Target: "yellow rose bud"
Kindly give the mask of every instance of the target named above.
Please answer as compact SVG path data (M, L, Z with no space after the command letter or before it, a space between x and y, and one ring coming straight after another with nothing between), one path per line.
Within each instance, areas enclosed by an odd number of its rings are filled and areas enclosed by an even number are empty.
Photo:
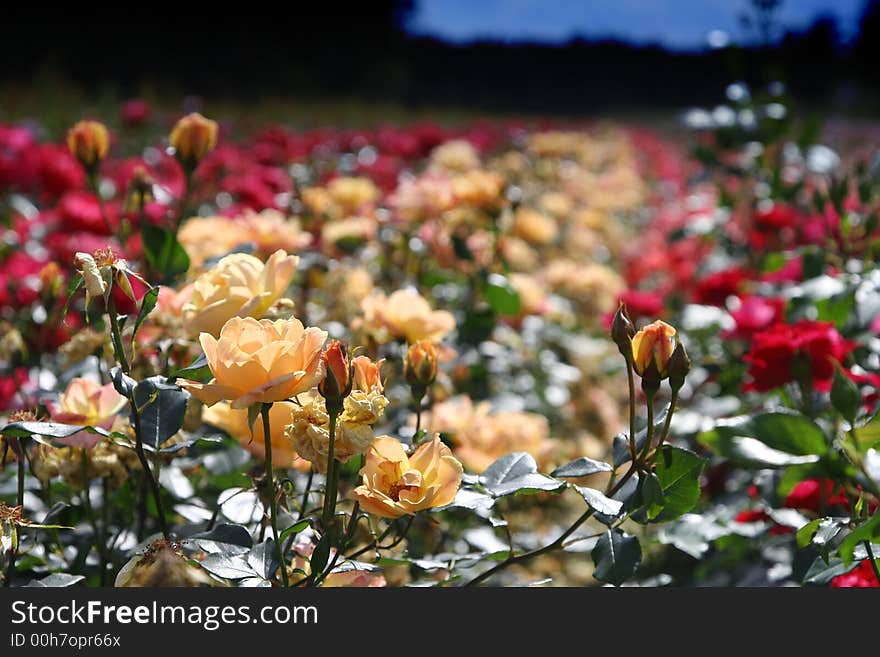
M436 434L432 440L421 445L411 456L407 455L400 441L390 436L377 437L366 454L366 463L360 472L363 483L353 491L353 496L366 512L380 517L395 518L405 515L412 515L421 510L445 506L452 502L460 486L463 473L462 466Z
M418 388L422 390L433 383L437 372L437 353L433 344L425 339L409 346L404 362L404 373L407 383L414 388Z
M107 129L102 123L95 121L80 121L67 132L67 145L72 155L87 169L93 169L99 162L105 158L109 149L109 133Z
M658 320L638 331L632 339L633 367L640 376L660 380L664 379L668 374L668 364L676 345L676 329L661 320Z
M200 333L199 340L215 379L206 384L188 380L179 380L178 384L209 406L223 400L230 401L233 409L247 408L257 403L271 403L284 400L312 389L323 378L322 347L328 333L315 327L305 328L299 320L262 320L234 317L222 327L218 339L207 333Z
M255 257L247 254L232 254L223 258L212 268L195 281L190 299L182 308L184 327L191 336L204 332L216 337L225 323L234 316L260 318L282 296L293 278L299 259L279 249L271 255L265 264Z
M198 113L192 113L178 120L169 137L169 143L175 150L175 155L184 167L191 170L195 168L198 164L216 145L218 129L218 124L214 121L206 118Z

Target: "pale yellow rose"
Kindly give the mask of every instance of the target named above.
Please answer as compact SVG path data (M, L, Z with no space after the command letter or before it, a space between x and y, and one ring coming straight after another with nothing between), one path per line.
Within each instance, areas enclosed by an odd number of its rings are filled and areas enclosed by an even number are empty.
M220 216L210 216L208 217L194 217L189 219L183 224L178 233L178 240L189 256L191 269L199 269L205 261L227 254L239 246L247 243L250 239L250 232L247 226L228 217Z
M396 291L388 296L381 292L370 295L362 301L363 323L366 330L375 334L381 342L387 337L393 338L404 338L410 343L422 340L439 341L455 328L455 320L452 314L446 311L432 310L427 300L410 288Z
M365 207L374 203L380 197L380 191L370 179L359 177L341 177L331 180L326 187L333 201L338 207L342 214L356 214Z
M184 328L192 337L202 332L217 336L225 323L232 317L260 317L281 297L293 279L299 259L279 249L270 256L265 265L256 257L246 254L233 254L226 256L194 282L190 300L182 308Z
M352 495L366 512L383 518L395 518L405 515L412 515L421 510L446 506L452 502L460 486L463 473L462 465L436 434L432 440L419 446L410 457L399 440L389 436L381 436L374 441L367 453L366 462L360 473L363 483L353 491Z
M50 408L50 414L53 421L68 424L77 424L110 429L121 410L125 407L127 400L115 390L112 383L101 385L89 379L81 378L73 378L60 396L57 405Z
M246 409L233 409L228 402L222 401L204 410L202 418L206 424L217 427L234 438L255 457L261 461L265 460L265 441L262 415L257 416L252 429L248 426L248 413ZM273 466L283 468L294 468L301 471L308 471L311 466L309 462L302 458L291 448L291 444L285 433L285 429L291 420L291 414L295 406L293 402L275 402L270 409L269 421L271 438Z
M431 168L446 170L454 172L463 172L480 167L480 160L477 151L471 143L463 139L456 139L443 143L432 150L430 157L430 164Z
M321 231L321 240L324 252L331 256L340 253L350 253L356 248L371 240L375 239L378 227L375 219L370 217L350 217L336 221L331 221L324 224Z
M509 274L509 279L512 286L518 293L521 301L521 314L526 315L539 315L544 313L547 308L547 291L544 285L536 278L528 274L518 273L514 273Z
M544 245L555 242L558 237L558 229L556 221L551 217L528 207L521 207L516 212L512 228L513 234L533 244Z
M304 328L301 322L295 319L273 321L234 317L223 326L218 339L207 333L200 333L199 340L214 378L209 384L182 379L177 383L209 406L223 400L231 401L231 408L246 408L256 403L268 403L286 400L314 388L324 375L321 359L322 347L328 333L315 327Z
M294 252L308 247L312 240L312 236L307 232L303 231L298 220L294 218L289 218L277 210L269 208L257 213L249 209L237 220L244 226L247 233L249 242L253 242L261 253L270 253L278 249L282 249L288 252Z
M477 208L493 208L501 204L504 181L497 173L480 169L476 169L452 178L452 188L454 196L460 203Z

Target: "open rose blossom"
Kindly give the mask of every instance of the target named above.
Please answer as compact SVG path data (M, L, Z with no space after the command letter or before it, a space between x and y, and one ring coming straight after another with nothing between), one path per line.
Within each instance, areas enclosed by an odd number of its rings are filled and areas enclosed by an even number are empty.
M265 265L256 257L246 254L232 254L223 258L212 268L194 282L190 299L183 307L183 322L188 333L194 336L204 331L216 337L225 323L232 317L260 317L282 296L293 278L299 258L279 249L270 256Z
M301 322L295 319L273 321L234 317L223 326L217 339L208 333L201 333L199 339L214 379L208 384L182 379L178 381L179 385L210 406L222 400L230 401L232 409L242 409L257 403L270 403L284 400L311 389L322 379L324 373L321 361L322 346L327 337L327 332L314 327L304 328Z
M377 437L367 453L365 466L360 471L363 483L353 491L353 496L366 512L383 518L395 518L425 509L446 506L452 502L461 484L463 469L461 465L436 434L433 440L420 446L411 456L407 455L400 441L390 436Z
M83 378L75 378L70 381L65 391L59 397L58 405L50 408L51 419L56 422L85 425L107 429L111 428L118 414L126 404L126 399L116 391L111 383L102 386L92 380Z
M253 455L261 461L265 459L264 428L261 414L256 416L252 431L248 424L248 414L246 409L234 409L226 402L220 402L204 410L202 417L204 422L220 429L234 438ZM279 402L272 405L269 416L273 459L273 463L280 468L292 467L301 471L307 471L311 468L309 462L302 458L291 448L291 444L285 434L285 427L289 423L294 406L293 402Z
M744 386L746 390L764 392L795 381L795 361L800 360L809 368L813 386L820 391L829 391L834 372L834 361L842 361L856 345L841 336L832 323L807 320L802 320L792 324L777 324L754 335L750 352L742 358L749 364L748 373L752 380Z
M455 328L455 320L452 314L446 311L432 310L428 302L414 290L403 289L386 296L382 293L376 293L364 299L362 305L364 316L363 321L366 329L375 334L381 342L386 338L403 338L410 343L425 339L436 343Z

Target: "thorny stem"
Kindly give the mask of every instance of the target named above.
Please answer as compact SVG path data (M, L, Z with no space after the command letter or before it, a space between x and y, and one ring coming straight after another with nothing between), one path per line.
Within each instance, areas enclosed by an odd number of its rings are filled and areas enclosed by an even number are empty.
M629 402L629 439L631 456L633 461L635 461L637 448L636 441L636 415L635 402L636 398L633 366L630 358L626 358L627 378L628 382Z
M284 560L277 524L277 502L273 476L271 435L269 414L273 403L263 403L261 409L264 430L265 452L265 464L267 481L270 497L270 518L276 554L280 566L283 586L289 588L289 581L287 571L287 565Z
M306 509L312 486L314 474L314 468L310 468L305 488L300 506L300 510L297 522L301 521L305 515Z
M673 389L671 395L669 407L656 449L656 453L660 450L668 436L670 429L672 416L676 406L678 398L678 390Z
M149 482L156 506L160 528L164 538L169 541L169 536L162 504L160 488L152 472L144 450L139 411L132 392L128 399L135 431L135 450L144 473ZM124 373L130 375L130 366L125 353L118 321L115 303L112 293L108 293L106 299L106 308L110 323L112 340L116 356Z
M7 587L11 586L11 582L14 571L16 559L17 559L18 546L17 542L10 547L8 563L4 579L3 586ZM18 461L18 468L17 472L18 476L17 506L23 507L24 487L25 472L24 467L24 460L23 456L19 456ZM24 452L23 445L21 449L22 455Z
M407 523L404 528L393 542L387 545L381 545L381 541L390 534L396 523L390 523L384 532L378 538L354 553L346 557L348 559L354 559L363 554L373 549L380 550L392 549L401 543L406 537L412 525L415 515L408 516Z
M876 579L879 584L880 582L880 567L879 569L872 549L870 540L866 540L864 543L867 553L868 559L872 567L873 572Z
M315 584L316 586L330 574L332 573L338 562L342 553L352 539L356 528L360 513L360 507L359 502L355 502L353 509L350 516L345 535L336 552L331 562L316 579Z

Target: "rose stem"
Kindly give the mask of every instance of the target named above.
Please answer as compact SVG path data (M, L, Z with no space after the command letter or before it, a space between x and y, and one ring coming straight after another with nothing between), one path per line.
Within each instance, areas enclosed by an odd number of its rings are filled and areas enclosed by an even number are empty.
M270 410L272 406L271 402L262 404L261 411L264 431L265 453L265 462L267 481L270 494L270 517L276 554L281 570L283 587L289 587L289 582L286 563L285 564L277 526L277 503L273 478L272 451L270 423Z

